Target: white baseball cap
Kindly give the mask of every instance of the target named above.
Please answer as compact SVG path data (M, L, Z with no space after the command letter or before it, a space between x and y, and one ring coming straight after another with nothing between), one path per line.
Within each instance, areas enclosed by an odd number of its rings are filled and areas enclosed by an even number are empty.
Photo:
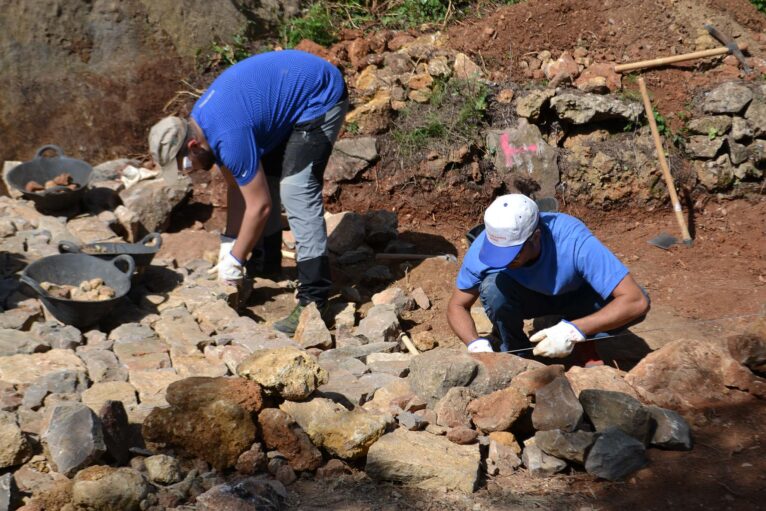
M521 194L508 194L496 198L486 211L484 216L485 230L486 236L479 252L479 260L488 266L494 268L502 268L511 263L521 250L524 244L534 232L538 225L539 213L537 204L531 199Z
M149 147L152 158L162 169L163 176L173 176L178 174L178 166L176 162L176 156L180 153L185 154L185 144L190 132L187 120L174 116L164 117L151 128L149 135Z

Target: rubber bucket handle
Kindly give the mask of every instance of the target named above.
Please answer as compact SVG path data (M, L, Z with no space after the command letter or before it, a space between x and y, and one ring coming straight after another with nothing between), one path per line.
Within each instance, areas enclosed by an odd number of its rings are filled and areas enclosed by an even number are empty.
M118 270L128 275L132 275L135 270L135 263L132 257L126 254L121 254L113 259L111 262ZM127 270L122 270L118 265L119 262L124 262L128 266Z
M36 150L35 154L35 158L42 158L44 153L49 150L52 150L56 152L56 157L63 157L64 153L62 148L56 145L52 144L48 144L41 147Z

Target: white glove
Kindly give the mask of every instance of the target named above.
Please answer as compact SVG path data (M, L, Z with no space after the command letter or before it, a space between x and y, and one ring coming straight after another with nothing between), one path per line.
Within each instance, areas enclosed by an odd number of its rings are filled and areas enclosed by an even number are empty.
M218 262L218 280L226 281L238 285L242 282L244 277L243 264L229 252Z
M473 353L490 352L494 352L488 340L483 338L479 338L470 342L467 346L468 351Z
M236 241L236 238L229 237L224 235L220 235L220 243L218 259L218 265L224 260L226 256L230 254L233 248Z
M529 340L533 343L539 343L534 347L533 354L537 356L541 356L553 358L563 358L569 355L572 351L575 343L585 340L585 336L573 323L563 320L552 327L542 330L533 335Z

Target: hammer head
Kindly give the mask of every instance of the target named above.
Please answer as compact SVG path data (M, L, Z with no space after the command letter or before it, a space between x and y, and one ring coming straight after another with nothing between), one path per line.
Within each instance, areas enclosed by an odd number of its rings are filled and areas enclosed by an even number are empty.
M722 33L710 24L705 24L704 27L710 35L727 47L730 53L736 57L740 62L745 73L749 73L753 70L747 65L744 55L735 41Z

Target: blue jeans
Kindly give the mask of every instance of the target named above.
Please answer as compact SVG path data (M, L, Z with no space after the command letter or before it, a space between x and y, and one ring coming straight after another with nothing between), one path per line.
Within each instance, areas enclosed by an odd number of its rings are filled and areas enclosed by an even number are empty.
M531 343L523 330L523 320L549 315L558 315L567 320L573 320L589 315L603 308L612 298L605 300L587 284L575 291L555 296L549 296L525 288L505 273L499 272L487 276L480 285L480 297L485 310L501 338L500 351L509 351L531 347Z

